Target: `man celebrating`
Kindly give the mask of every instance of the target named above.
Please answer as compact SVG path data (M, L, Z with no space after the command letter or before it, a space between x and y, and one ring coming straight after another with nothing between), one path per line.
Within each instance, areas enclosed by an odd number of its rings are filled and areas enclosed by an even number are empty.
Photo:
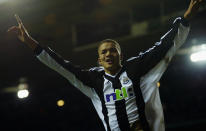
M30 36L19 17L15 15L19 26L14 26L9 29L8 32L15 33L20 40L31 48L35 52L37 59L52 69L58 72L83 93L90 98L99 116L102 121L106 131L165 131L163 112L158 89L156 84L160 79L163 73L166 69L170 60L177 50L185 41L189 32L189 25L188 21L194 16L198 9L202 0L191 0L189 7L183 17L178 17L174 22L172 28L159 40L161 41L155 43L153 47L135 57L130 58L122 65L122 57L120 45L114 40L108 39L101 41L98 50L98 60L100 67L94 67L89 70L85 70L73 65L71 62L67 61L62 58L49 48L42 48L41 45Z

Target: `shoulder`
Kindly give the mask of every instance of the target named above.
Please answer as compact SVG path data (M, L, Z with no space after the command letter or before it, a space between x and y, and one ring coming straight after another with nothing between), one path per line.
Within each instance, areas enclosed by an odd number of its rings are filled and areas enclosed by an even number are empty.
M92 74L93 78L97 80L98 78L99 80L103 78L104 72L104 68L102 67L93 67L89 69L90 74Z
M102 67L93 67L89 69L89 71L93 71L100 72L104 71L104 68Z
M124 62L127 63L133 63L137 62L142 58L145 53L146 55L146 52L140 52L137 56L131 57Z

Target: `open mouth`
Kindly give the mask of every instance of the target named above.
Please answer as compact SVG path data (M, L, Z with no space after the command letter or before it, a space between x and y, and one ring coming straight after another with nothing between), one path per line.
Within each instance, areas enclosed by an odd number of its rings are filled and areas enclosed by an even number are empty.
M109 64L113 64L113 60L111 59L106 59L105 61Z

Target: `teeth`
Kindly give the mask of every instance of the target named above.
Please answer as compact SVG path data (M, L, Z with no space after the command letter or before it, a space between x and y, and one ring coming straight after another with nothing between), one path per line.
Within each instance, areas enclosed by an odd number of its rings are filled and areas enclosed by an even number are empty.
M105 60L108 62L112 62L112 60Z

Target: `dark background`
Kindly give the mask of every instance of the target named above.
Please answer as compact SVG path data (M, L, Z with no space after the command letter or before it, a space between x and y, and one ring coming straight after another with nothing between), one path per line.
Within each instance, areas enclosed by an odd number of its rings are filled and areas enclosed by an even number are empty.
M188 6L190 1L170 0L159 0L155 1L147 0L69 0L17 0L0 0L0 121L0 130L19 130L17 131L29 130L72 131L102 131L104 130L100 120L89 99L80 92L61 76L38 61L34 56L31 50L13 36L6 33L7 29L12 26L17 24L13 14L18 14L31 35L43 45L49 46L68 60L83 67L88 68L96 65L97 57L97 53L96 49L98 42L106 38L111 38L116 40L120 43L125 59L136 55L140 52L152 46L169 28L175 18L182 15ZM205 126L206 122L206 107L205 103L206 99L205 93L206 89L206 62L198 63L192 63L190 60L190 50L193 45L197 45L206 44L206 13L205 2L196 17L190 21L191 27L191 31L187 40L173 59L160 81L160 93L165 115L166 131L186 131L206 130ZM29 85L30 94L28 98L22 99L17 98L16 90L21 78L25 78ZM139 28L139 35L132 35L131 31L136 23L141 25L141 23L147 23L147 29ZM65 103L64 107L58 107L56 103L58 99L63 99Z

